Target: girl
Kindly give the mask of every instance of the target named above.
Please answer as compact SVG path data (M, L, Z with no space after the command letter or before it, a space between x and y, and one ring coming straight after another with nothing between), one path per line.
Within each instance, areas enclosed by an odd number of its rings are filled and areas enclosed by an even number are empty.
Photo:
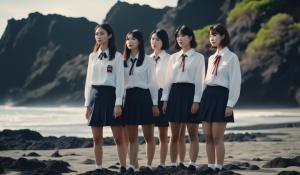
M155 148L154 135L154 116L159 116L159 110L157 106L158 99L157 94L158 89L156 84L155 67L154 62L149 57L145 55L143 37L141 32L137 30L133 30L127 34L123 53L125 70L125 86L126 90L124 110L124 119L126 124L127 132L129 139L129 157L130 163L128 167L129 174L138 170L138 162L137 158L138 150L138 125L142 125L143 134L146 142L147 158L147 171L153 171L151 166L154 155Z
M120 172L126 172L126 147L124 135L123 123L121 115L122 111L121 107L124 89L124 70L122 56L117 50L115 44L115 37L111 26L107 24L103 24L101 25L97 25L95 29L95 37L96 43L93 51L89 56L89 60L86 79L85 90L85 95L86 117L88 120L88 125L91 126L93 137L95 160L96 158L96 171L102 171L102 153L103 131L103 126L111 126L113 135L117 148L119 159L121 165Z
M233 111L233 107L236 103L239 97L240 92L241 78L240 66L238 58L235 54L228 49L228 47L230 41L228 31L224 26L218 24L209 28L210 42L211 46L216 49L216 53L209 57L208 66L205 82L206 87L203 94L201 102L201 109L198 116L203 122L206 144L206 149L208 160L208 167L207 172L219 171L222 170L223 166L225 150L223 137L227 122L234 122Z
M204 56L193 49L196 47L195 37L192 30L188 26L183 25L176 30L175 35L175 48L180 50L172 55L168 64L167 73L167 82L163 92L162 100L164 101L163 110L171 123L171 128L170 155L172 166L177 166L177 157L180 131L185 129L184 126L186 124L190 140L190 161L189 170L196 170L196 161L199 149L198 132L198 125L199 121L196 120L195 115L197 113L204 85L205 67Z
M150 36L151 38L150 43L153 50L154 52L149 56L154 59L153 60L155 63L155 70L158 87L159 88L158 93L158 104L160 112L160 116L156 118L155 125L156 126L158 126L159 135L160 151L160 164L157 168L163 168L165 167L165 163L168 150L168 128L169 124L167 119L163 113L162 111L162 107L163 103L160 99L162 95L163 88L165 85L165 79L166 71L165 66L167 65L170 56L165 50L169 48L169 42L168 35L165 30L161 29L157 29L152 32Z

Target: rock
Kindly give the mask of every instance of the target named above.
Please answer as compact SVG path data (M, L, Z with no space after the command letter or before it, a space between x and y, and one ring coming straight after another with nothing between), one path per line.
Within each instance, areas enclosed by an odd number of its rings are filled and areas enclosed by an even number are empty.
M62 157L59 153L58 149L57 151L56 151L50 156L53 157Z
M76 172L72 170L71 171L68 167L71 165L69 163L64 161L58 160L49 160L45 161L45 162L47 169L52 170L54 170L58 172L63 173Z
M263 161L263 159L259 158L254 158L251 160L256 161Z
M40 168L46 168L46 164L36 159L30 159L30 160L23 158L19 158L10 165L7 167L10 169L18 170L19 171L34 170Z
M279 157L275 158L269 161L263 165L263 168L285 168L291 166L300 166L299 162L297 162L298 158L296 156L294 159L284 158Z
M237 165L233 164L226 164L226 166L225 164L223 168L227 170L242 170L247 168L243 168Z
M40 155L35 152L31 152L25 156L32 157L40 157Z
M95 164L95 161L91 159L87 159L82 162L84 164Z
M300 175L300 172L296 171L281 171L276 175Z
M246 169L251 170L256 170L261 169L256 165L251 165Z

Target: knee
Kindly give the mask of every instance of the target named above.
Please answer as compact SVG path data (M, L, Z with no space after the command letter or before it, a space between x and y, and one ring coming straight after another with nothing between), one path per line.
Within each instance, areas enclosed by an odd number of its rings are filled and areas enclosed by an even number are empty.
M167 135L163 134L159 134L159 140L161 144L167 144L168 143L168 139Z
M213 144L213 139L212 135L206 134L205 135L205 140L206 144Z
M176 144L179 140L179 134L172 134L171 138L171 142L175 143L176 141Z
M133 144L131 143L137 143L138 138L133 136L129 136L129 143Z
M189 137L191 142L198 142L199 138L198 140L198 133L192 133L194 134L190 134Z
M103 141L103 140L98 138L94 138L93 141L94 145L98 145L96 146L102 145Z
M124 143L124 139L121 137L117 137L113 140L115 140L115 144L118 145L123 145Z
M223 137L219 137L215 136L217 137L213 137L213 141L215 145L222 144L223 142Z

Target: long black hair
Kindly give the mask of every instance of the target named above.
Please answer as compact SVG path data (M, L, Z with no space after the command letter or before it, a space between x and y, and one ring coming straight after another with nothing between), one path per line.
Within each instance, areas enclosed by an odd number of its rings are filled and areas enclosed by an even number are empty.
M99 28L101 28L105 30L108 34L108 35L112 35L111 36L108 42L109 56L109 60L113 60L115 58L115 54L117 50L116 42L115 41L115 37L112 27L108 24L100 24L95 27L95 31ZM97 52L100 46L101 45L96 42L94 47L93 52Z
M136 65L137 67L142 65L145 57L145 53L144 42L143 36L141 32L139 30L135 29L127 33L125 39L125 44L123 53L124 61L124 66L127 67L127 61L130 57L131 51L127 46L126 44L126 40L127 40L129 35L131 35L136 39L139 41L138 50L139 50L139 54L138 59Z

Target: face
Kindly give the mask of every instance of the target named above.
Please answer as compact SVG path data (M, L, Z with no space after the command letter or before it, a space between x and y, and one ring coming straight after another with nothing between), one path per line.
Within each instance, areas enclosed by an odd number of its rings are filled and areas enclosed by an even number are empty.
M130 35L127 35L126 40L126 45L128 49L133 50L138 49L139 43L138 39L134 38L132 34L128 34Z
M187 48L191 47L191 43L190 45L192 39L193 38L187 35L183 35L179 32L177 36L176 40L178 44L181 48Z
M161 39L157 37L158 36L154 33L153 35L152 33L151 40L151 46L153 50L161 50L163 44Z
M107 45L109 41L110 37L111 39L111 35L109 35L107 31L100 27L98 27L95 32L95 39L98 44L102 45L106 44Z
M224 39L224 35L221 36L220 34L216 33L214 33L210 32L210 42L212 46L213 47L217 47L215 48L220 47L220 42L221 44L222 39Z

